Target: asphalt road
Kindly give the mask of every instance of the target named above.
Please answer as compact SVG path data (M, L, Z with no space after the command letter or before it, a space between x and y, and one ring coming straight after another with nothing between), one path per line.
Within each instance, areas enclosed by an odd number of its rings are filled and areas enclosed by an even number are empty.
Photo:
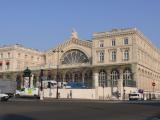
M68 101L62 100L58 101L56 100L42 101L44 102L37 100L29 100L25 99L27 100L14 100L7 102L0 102L0 120L160 120L159 115L160 117L160 102L154 103L156 102L144 102L146 103L140 102L142 103L134 102L127 103L115 102L92 101L74 100L66 100Z

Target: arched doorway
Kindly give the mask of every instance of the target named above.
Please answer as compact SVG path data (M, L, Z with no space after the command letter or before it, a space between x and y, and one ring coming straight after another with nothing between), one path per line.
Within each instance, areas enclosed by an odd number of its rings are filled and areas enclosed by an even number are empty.
M71 82L72 80L72 74L69 70L67 73L66 71L65 78L66 83L67 82Z
M80 71L73 71L73 81L76 82L82 82L82 72Z
M92 86L92 71L91 70L87 70L84 75L83 78L84 76L84 84L87 88L91 88Z

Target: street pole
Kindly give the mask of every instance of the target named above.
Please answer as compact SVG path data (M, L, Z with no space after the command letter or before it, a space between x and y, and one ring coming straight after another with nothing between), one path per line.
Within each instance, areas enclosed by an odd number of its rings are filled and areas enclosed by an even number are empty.
M56 78L57 86L56 90L57 88L56 93L56 99L59 99L59 91L58 93L59 89L58 83L59 81L59 53L61 52L62 54L63 50L60 50L58 47L58 49L53 51L53 53L57 53L57 60L58 58L57 63L57 71Z
M40 80L41 84L40 89L40 100L43 100L43 69L41 69L40 76Z
M155 99L155 84L156 86L155 82L152 82L153 90L152 100L153 99Z
M103 83L103 101L104 99L104 81Z
M59 78L58 80L59 76L59 65L57 65L57 71L56 80L57 84L57 88L56 92L57 90L56 95L56 99L60 98L59 97L58 93L59 95L58 88L58 84Z

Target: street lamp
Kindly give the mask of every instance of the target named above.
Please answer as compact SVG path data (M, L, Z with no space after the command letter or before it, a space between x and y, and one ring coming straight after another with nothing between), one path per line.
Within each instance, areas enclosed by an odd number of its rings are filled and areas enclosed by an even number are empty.
M103 79L103 87L102 85L103 89L103 101L104 99L104 93L105 81Z
M41 69L40 74L40 81L41 83L40 86L41 84L40 89L40 100L43 100L43 69Z
M63 50L62 50L58 48L57 50L53 50L53 53L57 53L57 60L58 58L57 65L57 71L56 78L57 86L56 99L60 98L59 97L58 89L59 75L59 53L63 53Z

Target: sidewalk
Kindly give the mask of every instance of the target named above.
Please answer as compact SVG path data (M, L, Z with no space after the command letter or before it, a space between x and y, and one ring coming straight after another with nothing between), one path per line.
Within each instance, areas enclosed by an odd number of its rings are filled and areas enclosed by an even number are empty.
M144 104L145 102L145 104L148 103L146 104L151 103L160 103L160 100L148 100L146 101L142 100L144 101L136 100L138 101L134 100L136 101L122 100L105 100L91 99L74 99L76 98L72 99L60 98L59 99L53 98L43 98L45 99L41 101L46 102L64 102L68 103L75 102L85 102L83 103L87 102L91 102L102 103L122 103L137 104L142 104L140 103Z

